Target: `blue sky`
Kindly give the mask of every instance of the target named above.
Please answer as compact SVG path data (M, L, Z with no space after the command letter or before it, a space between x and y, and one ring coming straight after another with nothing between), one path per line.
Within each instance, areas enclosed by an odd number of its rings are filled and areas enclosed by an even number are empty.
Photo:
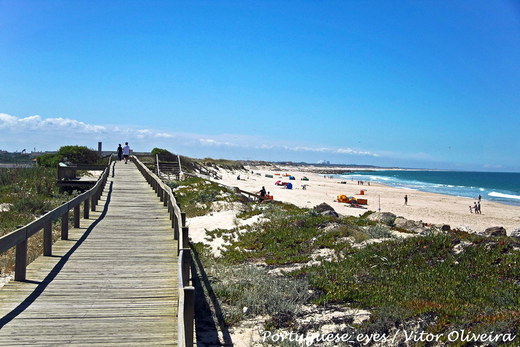
M62 145L77 144L95 148L100 140L107 150L126 140L138 152L160 147L194 157L276 160L369 164L375 165L493 171L520 171L520 139L520 2L516 1L98 1L0 1L0 148L12 151L25 149L52 150Z

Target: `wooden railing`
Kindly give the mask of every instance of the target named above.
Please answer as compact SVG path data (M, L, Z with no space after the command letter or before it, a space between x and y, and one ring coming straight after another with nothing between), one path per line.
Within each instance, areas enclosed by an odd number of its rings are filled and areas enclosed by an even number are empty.
M178 346L185 347L192 347L194 343L194 319L195 297L195 290L191 283L191 263L192 259L188 233L189 231L186 225L186 214L181 212L181 207L177 202L171 188L164 183L157 175L151 171L136 157L132 155L131 159L136 165L147 181L152 187L161 201L168 210L172 224L174 239L178 241L178 255L179 259L178 264L179 283L178 318Z
M73 210L74 217L73 222L74 228L80 228L80 204L84 203L83 217L88 220L90 211L95 211L96 206L102 194L109 174L111 161L109 159L109 164L93 188L56 208L30 223L0 238L0 254L16 246L15 257L15 281L26 281L28 239L43 229L43 256L52 256L52 225L54 221L61 218L61 240L68 240L69 220L69 211Z

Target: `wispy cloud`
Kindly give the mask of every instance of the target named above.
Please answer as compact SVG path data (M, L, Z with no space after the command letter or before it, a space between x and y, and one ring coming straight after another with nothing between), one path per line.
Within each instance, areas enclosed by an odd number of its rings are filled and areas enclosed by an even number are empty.
M363 151L350 148L341 148L321 147L317 147L299 146L293 147L285 146L284 148L291 151L304 152L316 152L323 153L340 154L359 155L364 156L379 157L379 154L377 153L367 151Z
M35 115L21 118L10 115L4 113L0 113L0 129L7 129L19 131L28 130L47 130L68 129L66 130L82 133L100 133L108 131L105 126L97 125L92 125L79 121L71 119L58 117L56 118L43 118L39 115Z
M63 135L77 136L82 134L103 135L108 135L115 132L124 136L135 136L140 139L153 138L174 138L173 134L166 132L160 132L148 129L134 129L130 127L113 126L91 124L68 118L57 117L55 118L44 118L38 115L23 117L18 117L3 113L0 113L0 129L20 133L37 130L41 132L53 133Z
M165 139L174 137L174 135L166 132L158 132L147 129L141 129L136 131L137 137L137 138L141 139L150 138L165 138ZM127 132L129 131L124 131Z
M109 147L115 142L129 141L137 148L164 147L175 151L179 149L196 149L200 153L220 153L217 155L226 155L226 153L243 153L246 157L250 152L263 153L287 153L286 157L291 158L291 152L301 155L312 154L361 156L368 157L379 157L377 153L345 147L308 146L275 142L259 136L232 134L212 134L176 133L160 130L136 128L131 126L90 124L69 118L55 117L44 118L38 115L23 117L18 117L0 112L0 134L5 141L13 144L16 148L36 145L50 149L55 149L64 144L81 144L92 145L99 141L106 142ZM6 144L0 143L0 150Z

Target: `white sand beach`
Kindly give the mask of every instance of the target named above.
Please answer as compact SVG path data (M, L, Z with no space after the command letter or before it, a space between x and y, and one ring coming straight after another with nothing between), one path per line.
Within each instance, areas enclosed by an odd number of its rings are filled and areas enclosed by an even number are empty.
M248 174L240 173L241 180L237 180L237 172L221 170L222 179L217 182L251 192L258 192L264 185L266 190L272 194L275 200L289 202L301 207L312 207L324 202L331 205L339 214L357 216L368 210L348 207L347 204L335 202L339 194L368 199L367 209L375 212L380 208L382 212L390 212L405 218L433 224L447 224L454 228L461 228L477 232L483 232L487 227L501 226L505 228L508 234L513 230L520 228L520 207L482 200L481 205L482 214L476 214L470 213L469 205L473 206L474 200L466 198L391 187L374 183L362 185L358 185L356 181L347 181L336 179L326 178L322 175L309 172L297 171L303 169L288 166L274 172L271 167L254 167L250 169ZM293 189L289 190L274 184L279 180L293 183ZM295 180L289 181L288 177L283 177L284 173L294 175ZM404 205L404 195L408 195L408 205ZM305 175L310 181L301 181ZM360 190L364 190L364 195L360 195ZM274 178L266 177L266 173Z

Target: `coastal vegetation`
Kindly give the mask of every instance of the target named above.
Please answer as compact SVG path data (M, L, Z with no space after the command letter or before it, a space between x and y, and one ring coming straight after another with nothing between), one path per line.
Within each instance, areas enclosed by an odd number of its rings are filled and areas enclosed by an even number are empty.
M66 162L70 164L95 164L99 163L100 159L99 155L94 151L90 149L85 146L61 146L57 153L51 154L44 154L36 158L38 165L46 167L57 167L60 162ZM104 162L99 164L106 164Z
M320 326L318 322L309 323L306 314L310 307L326 310L333 307L337 310L360 310L370 312L366 319L359 321L347 315L332 321L338 327L334 332L388 333L408 329L422 330L434 334L444 334L440 341L445 341L448 331L463 330L474 333L520 334L520 243L517 239L505 236L487 236L456 230L431 229L427 232L416 234L402 228L374 221L369 212L360 217L338 217L315 208L308 209L281 202L263 203L238 199L236 194L214 183L204 182L201 178L172 183L183 202L183 210L195 210L194 216L212 212L212 205L221 200L238 202L237 221L260 216L256 223L242 225L238 222L235 228L206 231L206 242L193 245L194 252L205 269L213 290L221 303L226 324L236 326L250 319L260 319L263 329L271 331L297 331L301 333L318 330ZM225 241L217 257L208 244L219 238ZM450 345L471 345L462 340Z
M60 193L59 189L56 185L56 168L38 167L30 168L0 168L0 236L7 234L37 218L41 215L49 211L70 199L70 196ZM30 262L41 254L43 240L40 233L29 239L28 261ZM14 249L2 254L0 258L0 271L3 274L12 270L14 265ZM58 236L57 228L53 233L56 240Z
M213 177L218 177L217 171L220 169L233 170L245 170L242 161L229 160L225 159L216 159L208 158L200 159L174 154L167 150L162 148L153 148L150 155L140 155L139 158L150 170L155 171L156 167L155 168L157 157L159 162L176 163L180 161L183 173L196 174L201 174Z
M58 162L66 162L72 164L98 164L102 160L96 152L84 146L63 146L54 154L44 154L36 158L38 165L33 167L0 168L0 236L7 234L28 223L72 198L70 195L61 193L56 183ZM39 233L29 239L28 246L28 263L37 258L42 252L43 236ZM0 255L0 270L2 274L12 271L14 264L14 248ZM53 240L57 240L59 236L59 229L57 225L53 229Z

